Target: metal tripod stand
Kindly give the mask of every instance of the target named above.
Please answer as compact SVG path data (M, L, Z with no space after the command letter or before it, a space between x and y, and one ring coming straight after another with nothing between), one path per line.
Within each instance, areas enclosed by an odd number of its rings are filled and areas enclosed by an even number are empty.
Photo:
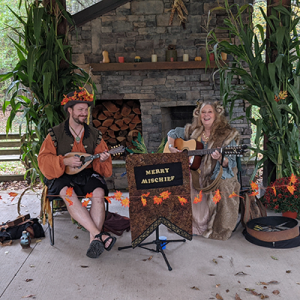
M153 252L160 252L162 255L168 267L168 270L171 271L172 269L162 248L162 244L166 244L173 242L186 242L186 239L174 240L164 240L166 241L159 240L159 226L155 229L156 239L151 242L143 243L138 244L137 247L143 248ZM143 246L149 245L151 244L155 244L156 245L156 249L153 249L145 247ZM127 248L132 248L132 246L126 246L124 247L118 247L118 250L129 249Z

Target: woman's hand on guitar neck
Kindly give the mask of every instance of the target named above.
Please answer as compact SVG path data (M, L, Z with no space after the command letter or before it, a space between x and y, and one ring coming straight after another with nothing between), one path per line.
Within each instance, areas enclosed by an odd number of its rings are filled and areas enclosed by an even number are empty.
M70 156L72 157L67 157L63 159L63 162L65 166L68 166L73 168L78 167L80 167L82 164L81 160L80 162L80 157L76 156Z
M105 161L110 157L110 153L106 152L104 152L100 154L100 159L99 157L100 161L100 162L104 162Z

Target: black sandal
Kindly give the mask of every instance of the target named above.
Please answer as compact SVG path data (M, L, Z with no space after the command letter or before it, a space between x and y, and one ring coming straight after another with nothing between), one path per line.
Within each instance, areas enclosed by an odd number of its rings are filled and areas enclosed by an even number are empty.
M102 242L104 246L104 249L108 251L110 251L114 245L116 241L116 237L112 237L108 232L101 232L99 235L101 236L99 237ZM106 242L110 240L111 238L111 242L108 247L105 247ZM102 237L103 235L107 235L108 237L103 241Z
M94 240L91 242L86 254L88 257L92 258L96 258L100 256L103 253L104 249L104 245L102 241L101 236L100 234L99 234L95 236L95 238L99 238L101 240Z

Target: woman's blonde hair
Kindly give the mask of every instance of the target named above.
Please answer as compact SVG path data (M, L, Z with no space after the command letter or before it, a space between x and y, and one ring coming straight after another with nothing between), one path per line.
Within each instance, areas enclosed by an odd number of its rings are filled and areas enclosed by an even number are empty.
M214 136L215 132L221 128L223 129L227 128L231 128L224 114L225 111L222 105L217 101L211 102L213 101L197 101L197 107L194 109L193 114L193 118L192 123L189 127L189 136L195 129L203 127L203 125L201 119L201 112L204 107L208 105L210 105L213 109L215 113L215 119L212 127L211 136Z

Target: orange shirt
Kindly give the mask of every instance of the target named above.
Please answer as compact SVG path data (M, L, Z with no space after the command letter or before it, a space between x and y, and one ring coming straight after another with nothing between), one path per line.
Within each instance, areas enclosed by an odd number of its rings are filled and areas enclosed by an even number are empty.
M65 166L63 162L64 156L56 154L56 149L50 135L48 134L41 147L38 157L38 164L41 171L47 179L52 180L50 179L58 178L64 174L65 170ZM87 168L92 166L93 170L104 177L110 177L112 174L112 160L110 156L105 162L100 162L99 158L94 160ZM87 153L82 142L84 134L83 133L80 141L81 142L77 143L74 138L74 144L71 152L78 152ZM98 154L108 150L108 148L104 140L102 139L98 146L95 149L94 154Z

